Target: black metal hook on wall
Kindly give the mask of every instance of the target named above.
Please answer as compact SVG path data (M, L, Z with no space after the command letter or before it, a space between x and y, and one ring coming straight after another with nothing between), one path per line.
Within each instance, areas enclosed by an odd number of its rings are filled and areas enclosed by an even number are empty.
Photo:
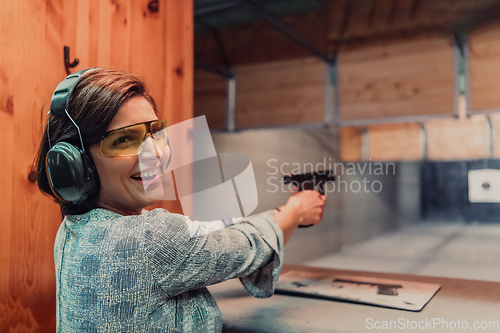
M75 58L76 59L72 62L70 62L69 57L70 46L64 46L64 63L67 74L67 75L71 74L69 68L72 68L77 66L79 62L79 59Z
M159 1L157 0L153 0L148 3L148 10L152 13L158 13L159 11Z

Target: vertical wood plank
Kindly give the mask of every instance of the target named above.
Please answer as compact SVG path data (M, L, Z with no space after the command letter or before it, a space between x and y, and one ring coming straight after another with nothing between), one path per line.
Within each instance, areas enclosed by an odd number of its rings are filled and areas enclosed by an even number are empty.
M34 56L39 52L44 50L45 32L45 1L34 1L30 5L20 2L16 6L21 10L19 20L20 26L16 33L16 40L23 49L22 55L18 54L23 70L15 73L16 77L13 83L15 94L13 103L14 117L14 133L23 136L23 140L14 140L13 148L16 167L13 171L13 181L15 185L12 192L15 203L12 213L11 242L11 263L9 268L11 272L11 279L9 285L9 290L13 299L22 299L22 304L32 310L34 315L38 315L37 310L42 310L37 299L44 294L42 288L44 284L42 275L44 259L43 237L46 231L42 229L41 220L37 214L45 214L44 210L37 211L40 199L34 196L39 193L34 183L29 182L28 177L38 142L35 138L40 132L40 111L44 97L42 87L43 77L41 69L44 65L43 56ZM26 81L22 72L30 73L30 81ZM18 224L14 221L24 221Z
M111 67L117 70L124 71L128 71L130 62L130 27L131 5L130 0L117 0L112 2L113 6L112 11L111 20L110 63Z
M76 28L75 51L75 55L80 61L78 65L75 70L85 69L86 68L91 67L90 50L90 10L91 0L77 0L76 13ZM75 23L69 22L70 25Z
M88 67L97 67L101 65L98 62L98 57L99 49L98 51L99 41L100 37L102 37L101 33L100 18L106 13L99 13L99 1L102 5L103 1L105 3L108 1L89 0L88 25L88 54L89 58Z
M66 46L70 46L70 61L72 61L76 58L80 58L77 54L76 44L77 28L77 18L78 4L79 0L73 1L63 1L63 29L62 33L63 39L63 45L60 47ZM85 68L80 65L73 70L78 70ZM64 64L61 65L64 71ZM65 70L63 74L66 74ZM59 80L61 80L65 77L63 77Z
M9 276L7 268L10 263L9 257L10 253L10 244L11 218L13 206L12 195L13 182L11 177L5 177L0 186L0 210L2 213L2 218L0 224L2 231L0 235L0 264L3 268L0 274L0 302L7 295L8 291ZM13 140L14 136L13 125L13 118L9 111L12 95L8 93L7 88L4 83L0 81L0 88L2 92L0 94L0 121L3 125L3 129L0 133L1 147L1 153L3 157L7 161L11 160L13 156ZM11 175L13 172L13 163L8 163L2 162L0 165L0 171L2 175ZM2 66L2 61L0 61L0 69Z
M193 4L192 0L165 0L160 2L160 13L164 19L164 41L165 45L164 62L164 80L163 102L160 108L161 115L170 125L192 118L193 116L193 107L192 103L193 93L193 68L194 64L193 55L193 35L194 31ZM165 208L173 212L182 212L182 208L179 201L161 202L161 207ZM192 152L193 147L184 147L187 154Z
M32 56L44 50L45 30L45 1L34 1L29 5L19 1L13 6L15 10L13 14L15 21L12 28L16 33L15 42L16 46L10 50L11 58L11 65L19 66L22 71L12 71L10 86L14 93L13 105L14 133L22 134L24 140L13 140L13 158L16 162L12 175L14 185L12 191L13 203L15 202L12 212L11 227L11 252L9 293L13 300L22 299L23 306L30 307L30 299L40 291L38 272L40 255L26 245L30 244L33 249L38 247L39 237L44 232L39 229L39 219L33 217L36 203L31 196L36 193L34 184L27 180L35 150L35 136L32 132L39 133L39 111L41 107L40 83L43 79L40 69L43 68L43 56ZM29 82L23 77L25 73L31 73ZM16 54L17 48L22 49L21 54ZM22 223L14 223L14 221L22 221ZM41 231L38 235L37 231Z
M174 124L192 117L192 75L193 60L192 51L187 51L193 47L193 19L191 14L191 10L193 5L192 1L174 0L168 0L160 3L165 6L166 21L165 32L165 46L166 50L165 57L165 71L164 110L167 120L170 124ZM189 95L191 99L188 100Z
M14 157L13 145L14 131L13 108L13 92L10 87L10 78L8 52L0 52L0 120L3 129L0 133L0 153L2 156L2 161L0 164L0 173L7 176L0 183L0 211L2 214L0 221L0 226L2 230L0 234L0 264L2 268L0 271L0 311L2 319L0 321L0 331L7 332L13 316L10 303L11 299L9 294L11 243L11 229L13 204L12 191L14 184L11 176L13 173L13 163L10 163ZM12 13L11 2L0 2L0 47L4 50L12 50L13 36L9 36L5 34L9 25L12 23Z
M37 129L35 139L35 153L45 129L44 125L47 119L46 114L50 107L51 96L56 86L66 75L63 62L64 18L64 0L51 0L46 2L46 13L45 28L46 32L42 74L43 80L40 81L42 110L36 108L35 112ZM40 331L54 331L56 326L55 303L56 288L55 277L55 270L53 260L53 243L62 219L59 206L47 197L37 192L36 199L36 223L43 227L45 233L42 239L43 251L38 250L44 256L38 269L43 277L40 289L44 291L39 295L39 303L33 312L35 318L43 317L46 322L37 321L41 326ZM36 187L35 183L31 184Z
M183 67L182 71L183 75L182 95L183 101L183 116L184 120L188 119L193 117L194 71L194 20L193 16L194 10L194 4L193 0L183 1L183 7L182 12L183 22L181 26L183 37L183 45L182 52L184 56Z
M164 25L169 23L162 20L161 12L153 13L148 9L149 0L132 1L131 20L130 43L130 71L139 73L146 81L148 88L160 109L163 104L163 95L165 78L157 73L164 73L165 69L165 36ZM165 10L162 3L159 3L159 11Z
M13 163L5 162L13 159L13 136L14 132L13 109L13 101L14 93L10 86L10 79L12 75L10 69L11 57L10 53L14 48L15 39L13 34L8 32L14 24L13 1L2 1L0 4L0 48L5 51L0 52L0 121L3 125L3 131L0 131L0 154L2 154L2 163L0 163L0 171L2 175L7 175L0 184L0 210L2 213L2 219L0 219L0 226L3 231L0 235L0 265L5 268L0 270L0 310L6 313L6 318L0 322L0 331L7 331L8 327L6 322L9 317L7 301L9 297L9 272L8 268L10 264L11 223L12 205L12 193L13 183L11 175L13 171Z
M182 23L178 28L182 33L182 49L183 60L180 67L176 67L175 74L178 82L182 78L181 94L182 102L182 115L177 116L183 120L193 118L193 111L194 69L194 20L193 16L194 8L193 0L188 1L182 1ZM193 147L186 147L186 148L192 155ZM192 201L189 208L192 212ZM181 0L178 0L180 5ZM181 68L181 71L177 70Z
M51 0L46 2L46 34L44 54L44 61L43 76L44 80L43 85L45 97L42 104L46 107L45 114L50 106L51 96L57 85L66 75L64 64L63 51L64 45L70 45L71 43L66 44L65 33L69 39L68 23L65 16L69 14L69 2L61 0ZM74 47L70 52L70 60L72 61L76 55ZM40 139L44 129L40 128L38 134ZM71 6L76 9L75 5Z
M109 68L111 65L111 47L112 25L112 16L115 5L110 1L98 1L98 5L97 12L99 17L98 20L98 32L97 53L96 66Z

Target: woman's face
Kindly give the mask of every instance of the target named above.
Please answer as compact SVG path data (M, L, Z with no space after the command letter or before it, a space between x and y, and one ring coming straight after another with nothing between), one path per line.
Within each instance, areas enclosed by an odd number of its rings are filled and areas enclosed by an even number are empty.
M105 157L100 154L100 143L90 146L90 152L95 164L99 177L101 189L100 187L98 204L102 207L124 215L140 214L143 208L159 202L146 196L143 184L138 175L140 175L139 159L139 155L131 156L125 156ZM135 96L126 101L118 110L107 129L108 131L134 124L158 119L152 107L144 97L140 96ZM152 160L155 165L160 165L159 159L165 154L170 154L169 148L162 152L157 149L153 150ZM153 140L149 138L146 140Z

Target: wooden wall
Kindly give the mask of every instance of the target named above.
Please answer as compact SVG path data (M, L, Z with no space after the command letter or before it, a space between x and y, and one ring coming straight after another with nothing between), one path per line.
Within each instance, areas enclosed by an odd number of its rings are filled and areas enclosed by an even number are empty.
M227 79L221 76L202 70L196 69L194 75L194 117L205 115L210 129L213 130L218 130L225 129L226 125L227 90Z
M161 115L172 124L192 117L193 34L192 0L159 0L159 13L149 12L147 0L5 0L0 2L0 118L0 152L1 156L0 171L4 177L0 185L1 234L0 239L0 332L55 332L55 279L53 259L53 241L61 220L58 206L40 193L30 174L32 162L40 140L51 95L56 86L66 75L63 62L63 45L71 46L71 60L76 57L80 59L80 64L73 71L93 66L114 68L141 74L146 80L159 107ZM180 209L178 203L167 207L175 211Z
M485 115L479 115L466 119L446 119L430 121L425 124L427 133L427 144L428 158L431 160L462 160L488 158L490 145L489 138L489 126Z
M328 40L333 43L339 43L345 46L362 47L367 44L380 41L413 39L418 36L431 36L437 33L442 35L459 30L468 30L480 24L484 24L486 20L497 20L498 8L498 2L494 0L438 0L399 0L395 1L391 0L337 0L327 2L328 28Z
M316 10L278 18L282 24L310 42L325 54L336 54L340 47L363 48L368 44L376 42L401 41L421 37L452 35L452 31L467 30L479 24L484 24L483 20L497 21L499 6L496 0L383 0L329 0L321 1L325 6ZM309 56L309 52L281 34L261 19L250 23L220 28L219 34L225 56L221 56L220 48L210 30L197 32L195 38L195 58L213 65L224 66L223 57L233 66L294 59Z
M325 94L326 66L321 60L310 56L305 58L257 64L242 65L235 68L236 74L236 127L240 129L315 123L322 123L325 118L325 108L326 98ZM194 80L195 104L194 112L196 116L205 114L211 129L224 129L226 113L226 79L197 69Z
M468 111L500 110L500 104L495 83L500 75L498 58L500 47L500 27L491 27L473 32L470 37L471 105L467 104L465 96L455 96L455 74L453 48L453 38L438 36L372 43L362 47L341 49L339 55L339 107L341 121L376 120L397 117L416 117L414 122L343 128L341 132L341 159L347 161L363 160L369 158L373 161L418 160L425 158L436 160L452 160L500 157L500 117L495 114L490 115L492 135L488 118L480 115L467 118ZM323 121L325 106L325 67L322 61L309 57L237 66L237 127L244 128L277 126ZM197 112L206 112L207 117L220 129L224 128L225 102L225 81L210 74L200 74L195 77L196 90L199 94ZM446 117L426 120L417 117L438 115ZM363 130L367 133L364 140L367 153L363 154ZM457 119L456 110L460 115Z
M487 156L490 148L487 119L483 117L455 119L453 35L454 31L470 31L470 50L471 104L464 107L471 112L500 111L500 99L497 90L500 74L500 27L498 23L499 3L494 0L415 1L411 0L339 0L325 2L325 8L279 18L281 23L308 41L326 54L339 54L340 118L345 121L370 120L392 117L445 115L449 120L431 120L409 125L400 124L343 129L341 136L342 155L345 160L362 160L362 131L367 130L366 142L371 148L366 158L408 160L422 159L425 153L421 126L428 127L427 157L441 159L477 158ZM246 24L221 28L219 33L223 54L211 31L196 32L195 52L197 59L218 66L224 66L223 58L234 67L253 66L308 57L308 52L282 35L265 22L257 21ZM500 122L492 115L494 157L500 150ZM251 101L247 104L250 111L261 107ZM273 119L261 122L266 126L276 124ZM473 133L474 139L466 139ZM266 98L271 99L272 91Z
M301 58L310 56L310 52L283 35L262 19L251 23L221 28L218 32L223 45L222 49L230 64L234 67L241 65L256 64ZM327 11L323 8L313 11L287 16L279 19L280 22L291 29L300 36L309 41L323 52L327 53ZM211 31L202 31L195 34L195 58L218 67L225 67L220 47Z
M458 118L452 117L437 119L431 119L415 123L375 125L359 128L346 127L341 130L341 158L345 161L358 161L369 158L373 161L421 160L425 158L431 160L456 160L494 158L500 158L500 114L490 114L491 130L487 115L477 114L467 118L467 106L465 96L461 95L458 100L459 112ZM362 156L362 133L363 129L367 131L366 137L368 156Z
M416 39L394 43L383 43L353 50L341 51L338 59L339 72L340 121L440 114L445 115L452 115L454 110L454 77L453 42L452 38L433 37L435 38Z
M342 161L359 161L363 160L363 154L362 150L363 144L363 129L359 128L351 127L343 127L340 132L340 157Z
M474 113L488 111L500 111L500 94L498 93L500 86L500 25L496 24L493 26L485 27L470 34L469 39L470 50L469 55L470 81L470 110Z
M437 159L460 159L465 157L459 146L470 152L470 159L488 155L488 134L480 124L488 119L455 119L455 104L453 36L454 31L470 31L470 51L471 103L464 107L471 112L500 111L496 86L500 76L500 27L498 23L499 3L495 0L453 0L447 1L415 0L338 0L325 2L324 8L279 18L282 24L308 41L325 54L338 54L340 119L345 121L376 120L392 117L432 116L441 115L452 118L448 121L432 120L406 126L400 124L343 129L341 135L342 157L347 160L362 159L362 131L367 130L366 142L372 148L366 158L409 160L421 159L424 155L422 125L429 125L427 153ZM195 57L206 63L221 67L228 63L234 67L255 66L271 63L286 62L310 57L309 52L282 35L265 22L259 20L251 23L221 28L218 32L220 45L210 30L197 32L195 38ZM254 126L278 125L267 113L261 112L262 120ZM259 114L260 104L249 99L245 112ZM500 132L499 121L492 117L493 134ZM264 98L272 105L273 90ZM463 139L472 133L478 138L471 140ZM492 144L495 152L500 144L499 139ZM223 113L219 112L217 117L222 125ZM254 121L244 115L245 120L250 124ZM433 134L436 127L444 129ZM500 136L493 135L496 141Z
M369 158L375 161L413 160L421 160L423 157L423 149L421 127L417 124L409 123L397 124L370 126L368 136Z
M369 144L369 157L376 160L413 160L422 158L422 151L424 144L417 134L419 126L425 127L425 148L427 152L426 158L433 160L456 160L471 159L500 158L500 100L498 92L500 85L500 26L496 23L475 30L469 34L469 57L468 61L469 73L469 101L464 95L458 96L458 118L454 117L422 121L414 126L409 127L403 136L396 135L398 129L408 125L398 124L366 127ZM344 160L362 160L361 133L362 129L352 130L344 129L341 134L342 148L350 153L341 152ZM432 86L439 81L439 77L435 80L429 79L427 85ZM442 87L434 87L432 91L443 91ZM395 74L387 70L391 77ZM403 146L409 149L400 150ZM383 135L379 128L383 128ZM447 106L451 113L452 108ZM341 102L343 97L341 93Z
M300 59L254 65L241 66L237 68L237 84L236 93L237 97L236 110L236 124L238 128L248 128L323 122L325 111L325 91L326 65L320 60L311 57Z

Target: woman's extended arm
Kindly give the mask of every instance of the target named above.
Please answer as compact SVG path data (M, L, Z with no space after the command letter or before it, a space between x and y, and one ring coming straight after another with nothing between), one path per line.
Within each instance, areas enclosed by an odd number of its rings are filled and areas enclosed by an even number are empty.
M271 296L281 268L284 240L289 239L295 229L300 225L318 224L322 216L325 198L316 191L302 191L291 195L286 205L281 207L280 212L271 217L269 215L246 217L243 221L226 228L211 232L199 232L204 229L199 222L190 220L183 216L156 209L143 216L146 220L145 243L148 260L148 268L168 296L174 296L186 291L200 288L235 277L244 278L247 290L252 289L249 285L255 285L252 295L259 297Z
M269 215L277 221L284 235L285 244L299 225L316 225L321 221L325 204L326 198L325 196L316 191L301 191L299 192L292 192L286 205L281 206L279 210L275 210L275 215ZM239 217L241 218L228 218L220 220L206 221L195 221L205 227L207 231L213 231L224 228L237 222L240 220L244 222L245 218Z

